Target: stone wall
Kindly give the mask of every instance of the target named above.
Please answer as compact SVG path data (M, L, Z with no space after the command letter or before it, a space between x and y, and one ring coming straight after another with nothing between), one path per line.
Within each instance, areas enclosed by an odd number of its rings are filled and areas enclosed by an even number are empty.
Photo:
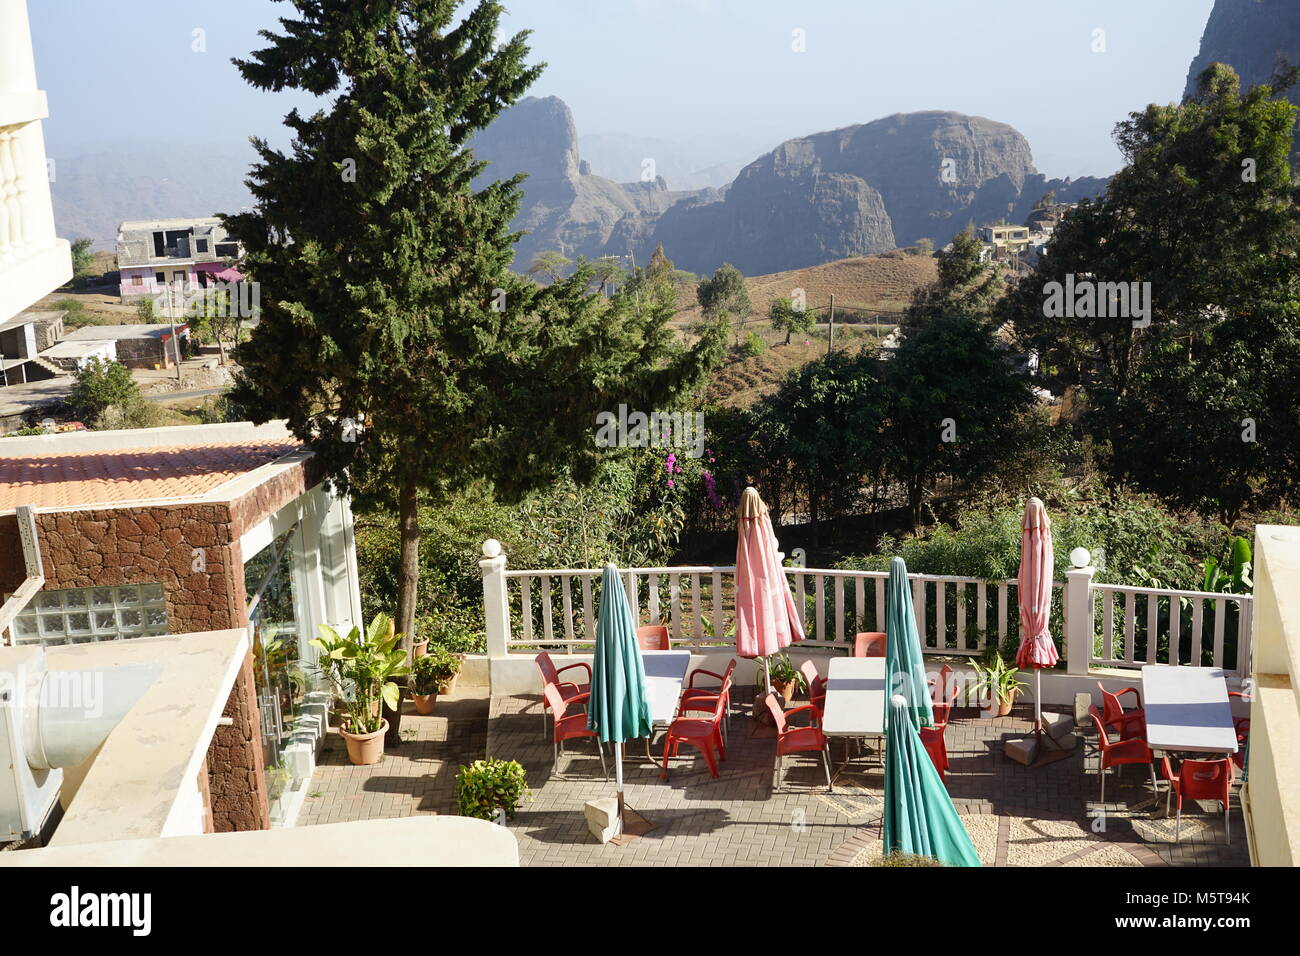
M313 458L296 467L285 469L230 502L203 502L130 508L101 508L36 514L46 590L160 583L165 593L169 633L178 634L248 627L240 536L317 484ZM250 653L243 666L223 712L234 719L233 727L218 727L207 756L207 781L213 828L219 832L268 827L269 821L261 727ZM24 564L15 515L0 515L0 594L14 591L24 578Z

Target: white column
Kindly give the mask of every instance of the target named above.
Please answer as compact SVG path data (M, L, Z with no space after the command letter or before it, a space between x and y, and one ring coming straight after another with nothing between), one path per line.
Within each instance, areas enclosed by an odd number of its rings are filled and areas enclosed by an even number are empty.
M507 560L499 542L494 539L488 539L482 544L483 559L478 562L482 573L487 645L488 654L494 657L507 655L510 636L510 621L505 572Z
M1091 583L1096 570L1092 565L1079 568L1071 568L1066 573L1065 603L1067 631L1065 645L1067 673L1087 675L1092 652L1094 637L1094 622Z

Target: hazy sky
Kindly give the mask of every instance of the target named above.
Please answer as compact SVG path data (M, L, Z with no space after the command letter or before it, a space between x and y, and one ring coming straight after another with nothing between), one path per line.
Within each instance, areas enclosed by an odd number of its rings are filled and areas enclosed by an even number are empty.
M950 109L1011 123L1029 139L1038 169L1050 176L1105 175L1120 163L1109 133L1116 122L1149 102L1178 100L1213 0L802 0L516 0L508 3L508 30L531 29L534 58L550 65L531 93L561 96L572 108L580 134L617 132L698 144L713 155L731 140L745 157L786 138L920 109ZM256 32L292 10L288 3L269 0L29 0L40 85L49 92L52 115L46 126L52 154L77 152L108 143L178 139L191 143L240 142L252 133L279 139L279 120L296 98L252 91L228 61L259 46Z

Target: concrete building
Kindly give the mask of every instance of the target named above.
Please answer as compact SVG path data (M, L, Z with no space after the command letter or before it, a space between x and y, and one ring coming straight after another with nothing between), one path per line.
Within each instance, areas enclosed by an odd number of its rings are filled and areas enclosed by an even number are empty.
M218 218L125 221L118 228L117 251L120 274L120 295L124 300L156 295L170 288L206 287L214 278L232 282L239 277L232 264L242 255L239 245L228 237Z
M982 227L979 231L979 237L992 248L992 259L1003 259L1024 251L1030 246L1030 227L1000 224Z
M119 325L87 326L64 335L61 345L96 343L111 343L117 361L130 368L163 368L174 367L176 359L176 346L172 340L172 326L168 324L131 324ZM187 324L179 323L174 327L180 340L181 357L185 357L188 347L189 330Z
M350 508L322 487L311 456L279 425L223 424L8 438L0 465L0 595L15 593L23 582L24 557L17 507L30 506L42 562L43 583L0 636L15 646L55 647L248 628L251 653L226 709L246 720L222 746L223 758L210 761L212 806L219 830L261 827L290 818L326 729L328 695L317 692L314 649L309 644L321 623L347 629L361 620Z

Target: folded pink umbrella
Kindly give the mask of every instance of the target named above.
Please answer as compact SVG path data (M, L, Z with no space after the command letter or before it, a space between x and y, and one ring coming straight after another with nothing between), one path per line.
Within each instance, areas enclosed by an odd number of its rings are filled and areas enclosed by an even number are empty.
M743 492L739 510L736 568L736 644L739 655L746 658L765 657L804 638L802 619L796 608L786 575L779 562L777 543L768 510L755 489L750 487Z
M1050 521L1042 501L1034 496L1027 503L1022 522L1022 555L1017 581L1020 618L1020 643L1016 658L1017 667L1035 669L1035 730L1041 730L1041 679L1037 671L1055 666L1060 656L1048 628L1053 591L1054 552Z

